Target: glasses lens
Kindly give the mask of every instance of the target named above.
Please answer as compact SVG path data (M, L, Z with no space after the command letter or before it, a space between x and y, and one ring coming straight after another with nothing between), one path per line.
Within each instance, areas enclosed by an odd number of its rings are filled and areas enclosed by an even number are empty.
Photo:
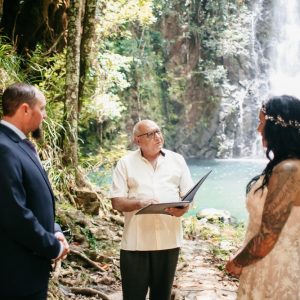
M155 137L155 133L156 134L160 136L161 135L161 131L159 130L155 130L155 131L148 133L147 136L148 138L152 139Z

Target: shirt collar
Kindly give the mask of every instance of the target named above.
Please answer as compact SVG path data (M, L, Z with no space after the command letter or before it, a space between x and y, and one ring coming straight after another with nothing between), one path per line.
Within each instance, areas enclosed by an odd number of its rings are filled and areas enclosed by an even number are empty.
M26 139L26 135L19 129L14 125L13 124L8 122L4 120L1 120L0 123L5 126L9 128L15 132L21 139Z
M164 158L166 154L166 153L164 149L162 149L161 148L160 153ZM141 150L139 147L139 152L141 157L143 157L143 155Z

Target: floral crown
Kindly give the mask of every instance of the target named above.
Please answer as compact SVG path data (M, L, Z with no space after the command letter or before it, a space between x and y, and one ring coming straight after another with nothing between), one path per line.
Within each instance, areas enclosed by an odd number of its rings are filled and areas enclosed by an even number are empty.
M275 125L278 125L284 127L291 127L296 129L300 129L300 124L298 121L294 120L290 120L286 121L279 115L278 115L275 117L267 114L266 109L265 103L264 105L263 103L261 110L263 113L265 117L265 120L268 120L275 123Z

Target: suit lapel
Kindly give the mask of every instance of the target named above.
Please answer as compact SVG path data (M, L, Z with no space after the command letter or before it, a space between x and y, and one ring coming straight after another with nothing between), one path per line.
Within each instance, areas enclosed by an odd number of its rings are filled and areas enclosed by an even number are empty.
M30 147L20 141L18 144L21 148L30 158L37 167L38 168L40 172L47 184L52 194L52 189L47 175L39 160L34 154L31 149L28 148Z

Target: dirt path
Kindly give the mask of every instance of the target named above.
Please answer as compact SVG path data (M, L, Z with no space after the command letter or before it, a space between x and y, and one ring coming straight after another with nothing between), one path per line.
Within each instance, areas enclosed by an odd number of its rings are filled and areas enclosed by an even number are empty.
M209 250L209 243L206 241L195 241L185 240L184 244L181 250L181 260L178 265L177 275L174 282L175 300L216 300L223 299L232 300L236 299L237 282L231 280L223 274L212 262L212 256ZM119 291L110 296L112 300L122 300L122 293Z
M226 299L231 300L236 299L237 282L230 279L221 272L212 262L212 256L209 250L209 243L205 241L192 241L186 240L181 250L183 261L179 265L179 269L174 283L176 290L176 300L211 300Z

